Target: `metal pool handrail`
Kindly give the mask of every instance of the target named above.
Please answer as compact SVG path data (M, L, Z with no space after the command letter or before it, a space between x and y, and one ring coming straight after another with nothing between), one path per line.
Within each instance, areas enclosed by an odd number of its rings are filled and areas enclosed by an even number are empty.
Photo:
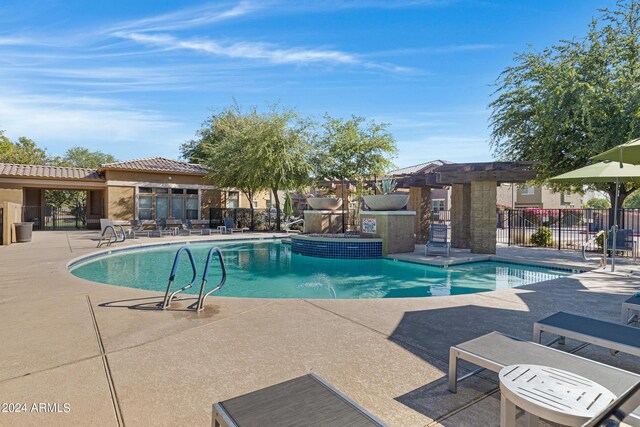
M583 244L582 249L582 256L585 261L591 261L600 260L600 258L588 258L586 255L586 250L589 245L597 240L600 235L607 234L605 230L601 230L594 236L585 243ZM606 266L607 260L606 262L607 254L607 241L606 236L603 239L603 254L601 259L601 263L603 268Z
M170 301L174 298L176 294L185 290L191 288L196 279L197 275L197 271L193 255L191 251L188 247L181 247L177 252L174 261L173 266L169 278L169 280L164 299L161 307L163 310L170 306ZM175 278L180 258L183 252L186 252L189 258L193 273L191 281L186 285L170 294L171 287Z
M196 311L202 311L204 308L204 302L206 298L212 293L221 289L224 285L226 281L226 269L222 254L222 253L219 247L214 247L209 250L206 260L204 270L202 277L202 281L196 309ZM204 289L207 282L207 278L210 265L212 257L215 252L218 256L219 260L222 271L222 276L221 280L218 285L204 295Z
M101 236L97 246L98 248L106 243L108 247L113 243L123 242L126 241L126 233L122 225L109 225L104 228L101 234ZM117 233L115 227L119 227L122 233L122 238L119 238ZM112 230L111 231L115 239L111 240L111 235L107 235L108 230Z

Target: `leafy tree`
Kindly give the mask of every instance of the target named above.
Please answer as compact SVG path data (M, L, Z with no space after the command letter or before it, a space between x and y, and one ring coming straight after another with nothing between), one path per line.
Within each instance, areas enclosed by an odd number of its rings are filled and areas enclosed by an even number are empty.
M259 136L256 140L251 150L246 150L243 160L248 167L254 170L261 180L271 191L274 198L276 210L276 229L281 230L281 206L278 193L280 190L299 189L310 183L313 169L312 162L314 150L313 143L313 123L307 119L303 119L298 113L290 109L272 106L269 111L260 115L260 125Z
M296 112L274 106L269 111L262 113L253 108L247 113L242 112L239 106L236 104L209 118L198 133L200 139L189 141L182 145L182 155L189 160L204 164L212 170L209 177L217 186L238 188L252 200L255 192L265 189L272 190L277 212L276 226L279 231L281 224L281 210L278 191L299 188L309 183L312 169L310 160L313 148L311 141L310 122L301 118ZM251 207L251 216L253 225L253 207Z
M43 165L50 161L45 149L39 148L34 141L25 137L20 137L17 142L12 142L5 136L3 131L0 131L0 163L30 164Z
M595 197L588 200L585 206L586 208L593 209L609 209L611 206L610 202L607 200L608 199ZM628 203L629 199L627 199Z
M112 154L107 154L101 151L91 151L85 147L75 146L68 149L63 157L55 159L53 163L59 166L64 166L84 168L98 168L103 164L117 162L116 158Z
M548 178L589 164L589 157L640 136L640 2L636 0L618 0L616 10L600 9L600 16L592 21L585 37L561 42L540 52L530 50L515 56L515 64L506 68L499 77L494 100L490 103L492 132L491 143L497 156L509 160L537 161L538 183L542 183ZM632 183L621 185L619 207L638 186ZM599 184L593 186L608 193L614 200L615 184ZM567 186L553 185L557 190L567 190Z
M261 137L261 118L254 109L244 116L239 107L235 105L209 118L198 132L200 139L189 141L181 146L182 155L190 161L203 164L210 170L208 178L218 186L237 188L245 194L249 201L252 201L256 193L267 188L265 181L258 171L247 166L243 160L249 156L248 150L252 150L256 143L256 139ZM254 205L250 202L251 229L254 229Z
M640 208L640 191L636 191L629 195L625 201L624 206L626 208Z
M381 175L393 165L391 160L397 151L395 139L387 130L389 125L385 123L379 124L373 121L366 123L364 117L353 116L348 120L333 117L326 113L317 141L316 174L318 178L358 180L375 175Z

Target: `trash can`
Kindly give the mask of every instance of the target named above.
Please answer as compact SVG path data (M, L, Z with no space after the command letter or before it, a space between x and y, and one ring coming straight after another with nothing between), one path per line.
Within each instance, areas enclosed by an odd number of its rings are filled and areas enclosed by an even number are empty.
M31 242L32 238L33 222L22 222L20 223L15 223L16 235L16 241L19 243L27 242Z

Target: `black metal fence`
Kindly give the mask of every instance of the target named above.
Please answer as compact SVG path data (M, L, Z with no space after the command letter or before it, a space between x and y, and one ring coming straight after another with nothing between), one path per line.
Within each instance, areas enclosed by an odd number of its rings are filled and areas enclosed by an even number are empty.
M523 246L528 247L541 246L539 237L541 228L546 226L548 237L546 241L547 246L561 250L565 249L582 250L583 245L591 240L600 231L609 229L613 213L611 209L576 209L572 208L560 209L516 208L497 210L496 215L497 243L505 244L511 246ZM618 221L619 229L626 229L633 230L636 252L640 251L640 209L624 208L618 214ZM432 221L439 223L450 223L450 211L432 212ZM587 247L588 252L602 250L602 240L591 242ZM619 255L633 255L630 251L623 253Z
M240 228L251 228L251 210L248 208L210 208L209 213L209 228L215 228L224 224L224 218L229 217L233 219L234 226ZM254 230L259 231L272 231L276 229L276 222L277 214L275 208L267 209L256 209L254 211ZM346 215L346 224L347 231L359 231L359 214L357 210L353 209L345 211ZM293 215L287 219L281 212L281 227L283 230L286 223L297 218ZM341 211L337 209L335 216L332 220L341 222ZM303 224L299 223L291 227L294 229L303 229Z
M3 217L4 219L3 213L3 209L4 208L0 207L0 245L3 245L3 228L4 230L3 223Z
M34 206L24 206L22 209L22 218L24 222L34 222L33 230L71 230L93 228L100 229L99 218L87 218L86 207L82 206L70 207Z

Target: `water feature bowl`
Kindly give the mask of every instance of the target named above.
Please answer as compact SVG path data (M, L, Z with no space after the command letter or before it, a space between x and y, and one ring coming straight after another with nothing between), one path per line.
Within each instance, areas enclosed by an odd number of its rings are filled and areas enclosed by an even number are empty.
M402 209L408 202L409 196L406 194L387 194L383 195L371 195L363 196L364 201L367 206L372 210L377 211L394 211Z
M307 199L307 202L313 210L336 210L342 206L342 198L317 197L311 197Z

